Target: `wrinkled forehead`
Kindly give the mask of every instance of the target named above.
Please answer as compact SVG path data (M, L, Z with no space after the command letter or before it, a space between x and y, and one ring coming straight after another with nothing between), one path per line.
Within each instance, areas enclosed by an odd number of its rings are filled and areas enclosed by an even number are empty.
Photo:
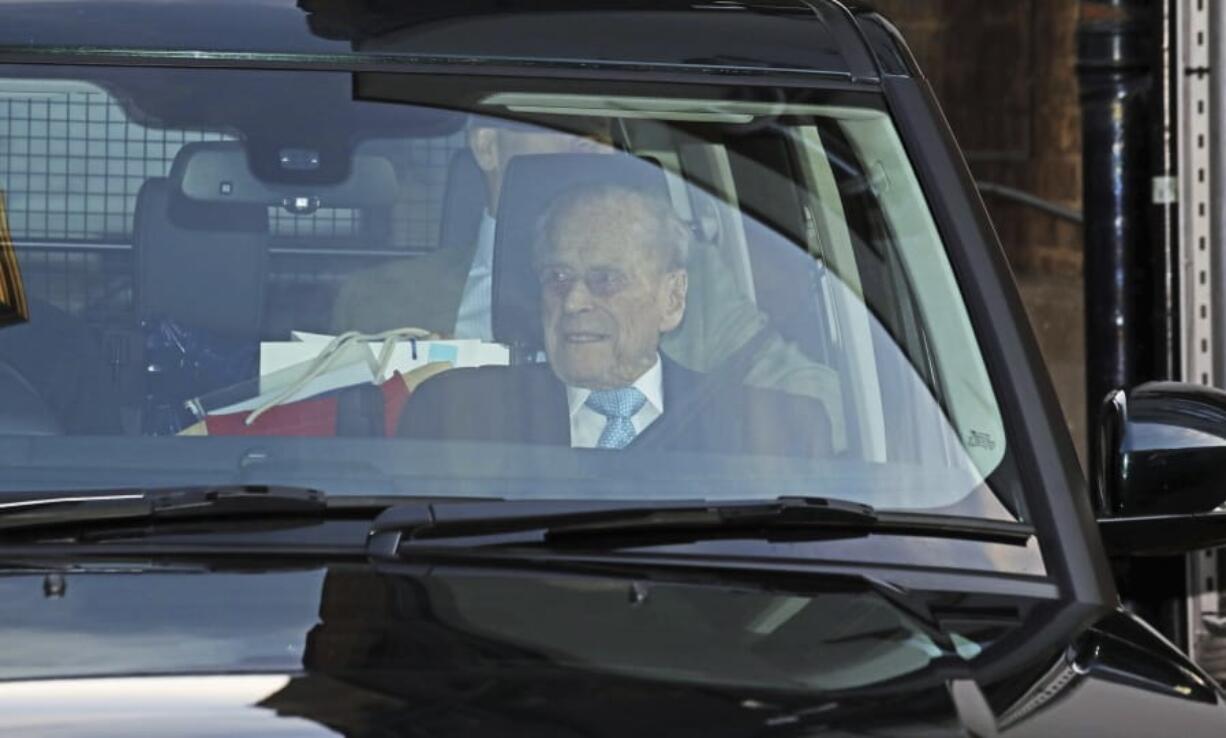
M654 242L660 232L652 213L643 207L624 203L619 208L612 203L582 203L557 213L541 253L541 261L548 263L593 267L598 266L628 269L639 264L656 264L658 248Z

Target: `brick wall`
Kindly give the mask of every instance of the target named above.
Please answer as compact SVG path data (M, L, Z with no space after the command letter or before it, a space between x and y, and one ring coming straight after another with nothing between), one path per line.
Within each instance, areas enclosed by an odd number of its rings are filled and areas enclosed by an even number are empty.
M874 4L899 26L929 79L977 179L1012 186L1073 208L1081 208L1081 153L1078 90L1075 72L1077 3L1067 0L879 0ZM1081 227L989 195L986 201L1003 244L1013 264L1020 271L1080 273Z

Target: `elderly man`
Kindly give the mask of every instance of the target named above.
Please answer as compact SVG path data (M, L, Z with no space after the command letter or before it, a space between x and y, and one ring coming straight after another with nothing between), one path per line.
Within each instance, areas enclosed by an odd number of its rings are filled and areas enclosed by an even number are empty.
M467 143L483 179L486 203L474 243L450 243L440 250L421 257L397 260L351 276L343 285L334 306L333 327L336 332L351 330L374 332L404 326L422 327L446 336L491 340L492 272L496 214L509 162L516 156L555 153L613 153L608 119L585 119L580 126L587 136L478 117L469 126ZM740 290L719 254L712 248L696 248L687 265L692 278L689 292L691 309L684 324L664 335L664 348L680 366L706 372L763 332L763 340L749 363L744 382L750 386L774 389L822 401L833 424L832 433L836 450L847 447L839 379L832 369L811 359L769 327L767 318Z
M425 381L411 398L399 428L402 437L567 445L574 447L616 449L645 445L672 449L794 455L825 455L831 451L830 421L819 401L741 386L710 386L704 375L684 368L659 352L661 337L680 326L686 310L688 231L665 205L635 190L608 184L577 188L554 203L541 219L533 257L541 285L541 313L548 364L454 370Z

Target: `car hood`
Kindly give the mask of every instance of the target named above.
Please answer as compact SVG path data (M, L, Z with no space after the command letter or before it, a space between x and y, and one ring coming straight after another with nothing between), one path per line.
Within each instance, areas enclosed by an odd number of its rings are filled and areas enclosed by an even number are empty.
M287 571L242 572L144 568L12 573L0 580L0 616L5 635L0 667L0 726L11 733L34 736L576 735L879 735L920 731L925 735L1093 733L1109 717L1115 735L1152 734L1220 735L1226 720L1216 686L1148 630L1122 613L1079 609L1022 596L903 591L855 577L828 576L750 581L612 572L438 567L380 569L355 565Z

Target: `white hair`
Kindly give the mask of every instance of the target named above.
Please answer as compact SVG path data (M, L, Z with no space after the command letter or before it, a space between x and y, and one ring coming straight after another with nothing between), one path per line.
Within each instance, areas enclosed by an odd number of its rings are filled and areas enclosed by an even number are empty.
M636 212L649 218L646 245L659 257L660 263L666 270L685 269L688 261L692 237L690 231L674 212L670 204L652 196L640 189L624 185L597 183L582 185L567 191L552 201L537 221L532 245L534 259L538 264L547 248L551 247L556 230L563 218L580 209L593 208L598 211L605 209L621 220Z

